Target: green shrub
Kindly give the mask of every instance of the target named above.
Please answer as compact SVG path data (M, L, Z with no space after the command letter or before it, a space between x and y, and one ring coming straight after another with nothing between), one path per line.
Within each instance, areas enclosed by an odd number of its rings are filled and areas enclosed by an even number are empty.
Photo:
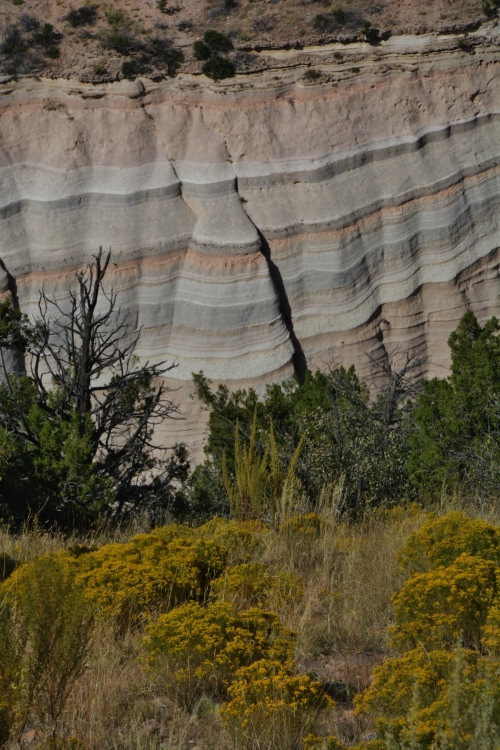
M60 53L59 49L56 45L52 44L46 48L45 53L46 56L51 59L57 59L60 57Z
M487 18L491 18L495 17L498 11L499 4L498 0L484 0L482 4L482 10L484 14Z
M333 17L339 24L343 24L347 22L347 14L343 8L339 7L332 11L332 15Z
M78 8L70 10L66 17L66 19L72 27L77 27L85 25L92 25L95 23L97 16L97 5L86 5Z
M181 50L174 48L169 40L161 38L149 38L145 52L152 57L155 64L158 68L165 68L169 76L175 76L184 58L183 52Z
M234 49L231 39L217 30L209 29L204 34L203 40L212 53L227 53Z
M328 14L324 13L321 13L316 15L313 22L313 26L316 30L321 32L325 32L329 30L333 27L332 17Z
M124 77L130 79L134 78L138 71L139 67L138 62L132 59L133 60L128 60L123 62L121 70Z
M113 50L117 52L121 55L128 55L139 48L138 41L132 33L127 28L118 26L113 28L103 36L102 43L105 48Z
M202 73L208 77L216 81L235 76L236 70L235 65L228 59L219 55L215 55L205 62L202 67Z
M321 76L321 73L317 70L313 68L309 68L304 74L304 80L309 81L314 81L318 80Z
M292 664L295 645L295 635L280 624L276 615L254 608L233 615L231 604L224 602L216 602L205 608L191 602L176 608L167 614L161 615L156 623L149 626L143 645L145 665L159 686L171 697L186 706L191 706L199 697L225 698L229 687L238 669L261 659L278 660L285 666Z
M320 13L316 15L313 22L313 26L317 31L324 32L332 31L339 25L345 24L348 19L347 14L340 6L329 13Z
M177 25L177 29L180 31L186 31L184 32L191 31L193 28L193 23L191 20L187 19L182 19Z
M203 40L197 40L193 45L193 52L196 59L206 61L201 69L203 73L214 80L219 80L234 76L236 71L235 65L229 60L218 53L229 52L234 48L230 38L218 31L211 29L204 34Z
M193 49L194 55L197 60L207 60L210 58L211 54L209 47L205 43L205 42L201 40L196 40L193 45Z
M42 28L42 30L33 34L33 42L47 48L53 45L57 42L58 36L54 30L54 27L49 23L45 23Z
M27 50L27 46L23 38L19 27L15 25L8 25L5 31L0 46L0 53L12 58L22 58Z

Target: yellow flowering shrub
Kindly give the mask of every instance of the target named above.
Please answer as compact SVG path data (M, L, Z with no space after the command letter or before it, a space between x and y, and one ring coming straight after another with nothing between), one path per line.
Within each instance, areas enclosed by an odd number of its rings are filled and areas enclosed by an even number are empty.
M213 541L225 547L228 552L228 564L235 565L246 563L260 556L264 550L263 537L269 533L269 528L257 521L248 521L244 522L224 519L214 518L196 530L196 538Z
M498 597L488 612L488 617L484 629L483 644L493 656L500 657L500 602Z
M258 608L254 608L234 614L230 602L215 602L206 607L190 602L174 609L158 618L157 622L149 626L143 645L143 660L148 670L166 693L184 705L190 705L202 695L223 698L238 669L261 659L279 660L283 665L292 664L296 640L295 635L280 624L276 615Z
M427 519L419 530L410 536L405 547L401 552L398 559L400 565L410 575L417 572L425 572L441 566L449 565L464 553L500 564L500 528L479 519L472 519L459 512L451 512L444 516L439 518L430 513Z
M211 593L216 600L231 602L236 609L243 609L258 606L270 609L281 609L291 602L300 600L303 596L303 590L300 577L292 573L282 572L273 576L268 570L266 564L243 564L226 569L225 574L212 582Z
M321 684L306 676L294 676L278 661L264 659L240 669L228 690L229 700L220 709L221 720L232 741L234 747L244 750L302 750L305 738L314 730L321 711L334 707L334 702L324 693Z
M400 650L414 647L421 642L430 648L452 647L460 636L463 640L463 644L470 647L480 648L482 633L488 614L489 609L496 594L497 586L497 569L493 562L464 553L450 565L446 567L442 566L425 573L418 573L412 576L392 598L394 613L397 624L392 630L392 646Z
M29 721L43 723L54 741L54 747L62 747L56 738L59 730L59 720L77 680L84 670L93 631L93 616L85 602L83 587L78 582L76 561L67 552L48 553L22 565L0 586L0 747L11 731L15 740Z
M486 660L480 658L476 651L460 649L455 652L441 650L427 651L421 646L397 658L389 658L382 666L375 667L373 685L355 699L357 715L369 715L375 719L378 732L383 736L389 730L397 737L408 739L411 731L415 731L422 746L431 748L439 733L446 732L452 711L458 710L465 716L467 708L472 705L485 684L484 675L487 670ZM468 729L465 721L462 732L467 733Z
M202 600L206 598L211 580L221 574L225 566L226 550L214 542L190 539L188 533L179 537L171 527L166 527L150 534L143 534L135 537L127 544L108 544L96 551L78 558L79 579L85 586L87 600L95 606L100 616L118 618L125 622L136 619L153 608L167 610L191 599Z

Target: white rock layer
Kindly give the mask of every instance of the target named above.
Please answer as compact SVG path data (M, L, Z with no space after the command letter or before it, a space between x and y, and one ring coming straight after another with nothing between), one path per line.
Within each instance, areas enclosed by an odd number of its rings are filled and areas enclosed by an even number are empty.
M493 31L478 38L473 56L435 40L422 51L402 50L401 42L367 52L354 69L325 52L317 52L325 82L310 87L300 83L301 67L239 79L224 85L195 88L187 78L147 87L142 97L130 83L94 87L60 81L22 82L5 86L0 102L0 257L23 311L35 313L40 287L64 300L74 272L100 245L113 250L112 282L132 326L143 328L138 354L146 360L176 360L173 383L188 384L192 372L202 369L215 381L258 386L291 375L302 354L319 367L333 360L368 370L368 357L384 347L419 347L430 352L432 374L449 365L446 339L468 306L483 319L500 311L499 259L500 173L500 47ZM197 449L201 430L198 412L192 403L189 417L177 431ZM178 396L187 404L188 385Z

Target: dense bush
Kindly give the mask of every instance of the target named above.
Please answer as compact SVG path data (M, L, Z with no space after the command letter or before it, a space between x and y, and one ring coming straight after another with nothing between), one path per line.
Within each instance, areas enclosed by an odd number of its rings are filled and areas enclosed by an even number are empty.
M451 334L448 341L451 354L451 376L444 379L433 378L428 382L416 405L414 416L418 428L412 435L412 451L409 463L414 481L422 493L431 493L443 487L452 487L458 483L464 484L482 500L490 498L498 489L498 470L500 454L500 412L497 401L500 394L500 324L494 317L481 327L472 312L466 312L456 330Z
M230 60L220 54L229 52L234 49L231 39L220 32L216 30L210 29L204 35L203 40L197 40L193 45L193 51L194 55L197 60L205 61L202 67L202 72L209 77L215 80L219 80L234 76L236 71L234 63Z
M284 665L291 664L295 647L295 635L279 624L277 616L256 607L233 615L231 604L224 602L214 602L206 608L192 602L175 608L167 614L161 615L156 623L149 626L144 643L144 659L158 686L184 705L192 705L201 695L223 699L239 668L263 659L278 660Z
M100 616L117 618L124 624L135 621L152 610L165 611L191 599L202 602L208 598L210 582L221 574L225 566L226 550L214 542L190 539L187 529L176 533L168 527L152 533L135 537L128 544L108 544L96 551L79 557L77 562L79 571L78 580L85 584L86 600L93 605Z
M398 557L401 567L410 575L417 572L423 572L452 564L462 553L488 560L500 566L500 529L495 526L480 519L474 519L467 517L464 513L455 511L439 518L434 514L429 514L427 518L419 530L411 535Z
M459 650L455 652L441 650L427 651L423 646L405 653L402 657L388 659L382 666L375 668L373 685L361 696L356 699L357 709L360 714L370 714L376 721L377 729L382 737L389 733L399 739L409 740L413 730L417 736L418 748L432 748L440 734L449 732L451 720L457 711L466 720L461 728L463 733L456 744L451 745L454 749L463 745L465 740L470 739L470 732L474 717L470 713L471 706L477 708L477 697L483 698L485 678L488 673L488 665L475 651ZM496 680L492 689L498 691L498 684Z
M460 639L466 647L480 649L483 630L491 604L496 595L498 569L494 563L464 553L448 566L440 566L426 573L415 573L393 598L394 613L397 624L392 630L392 644L398 650L413 648L422 643L428 648L452 647Z
M265 525L257 521L241 522L219 518L215 518L195 530L196 538L213 541L223 546L228 551L228 564L237 565L249 562L253 559L257 559L264 550L262 538L270 531Z
M209 381L200 372L194 379L197 396L210 412L206 451L209 457L207 464L214 475L220 469L224 453L228 472L236 473L234 429L237 423L241 445L249 445L255 414L257 422L256 437L257 451L263 453L270 440L270 430L273 425L279 456L290 462L301 441L302 445L296 471L307 504L317 503L325 487L342 483L339 511L361 516L367 509L384 503L389 505L414 496L407 465L412 427L407 401L412 389L411 362L396 363L381 379L381 388L376 398L370 398L369 390L357 377L353 368L346 370L341 367L326 374L308 373L302 386L295 380L268 387L262 401L252 389L231 392L223 385L212 391ZM204 506L210 503L210 487L204 485ZM195 486L195 497L199 489Z
M317 726L319 714L324 710L333 708L334 702L325 694L321 685L307 676L294 676L277 660L261 660L239 670L228 690L230 700L220 709L221 719L232 740L234 747L243 750L274 750L278 747L283 750L303 750L304 740Z
M85 25L91 25L95 23L97 16L97 5L86 5L78 8L70 10L66 16L66 19L72 27L77 27Z
M393 599L395 625L391 628L392 644L402 655L388 660L374 671L374 683L357 701L357 712L375 717L379 734L387 750L393 747L446 748L496 747L490 743L498 730L500 718L500 687L496 657L500 651L500 611L498 595L498 529L490 524L465 517L462 513L453 512L442 518L431 517L410 538L400 557L403 564L412 574Z

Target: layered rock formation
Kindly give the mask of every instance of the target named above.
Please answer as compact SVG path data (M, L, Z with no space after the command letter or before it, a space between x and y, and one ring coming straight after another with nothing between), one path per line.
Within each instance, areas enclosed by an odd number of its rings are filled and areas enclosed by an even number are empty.
M25 312L35 313L40 287L64 300L74 272L100 245L113 248L112 282L132 326L143 328L138 352L142 358L177 360L174 383L189 384L191 372L203 369L212 380L259 386L301 370L306 359L320 367L331 361L354 363L363 374L369 370L369 357L387 347L418 347L429 352L433 374L449 364L446 339L468 306L482 319L500 311L499 281L500 125L500 37L493 26L468 37L466 51L449 38L401 38L377 46L332 47L263 57L263 73L213 85L186 75L159 85L147 81L96 86L59 81L23 81L2 85L0 104L0 257L5 268L4 288L10 287ZM180 424L178 435L199 446L200 425L195 416ZM313 86L303 82L303 71L312 64L322 76Z

